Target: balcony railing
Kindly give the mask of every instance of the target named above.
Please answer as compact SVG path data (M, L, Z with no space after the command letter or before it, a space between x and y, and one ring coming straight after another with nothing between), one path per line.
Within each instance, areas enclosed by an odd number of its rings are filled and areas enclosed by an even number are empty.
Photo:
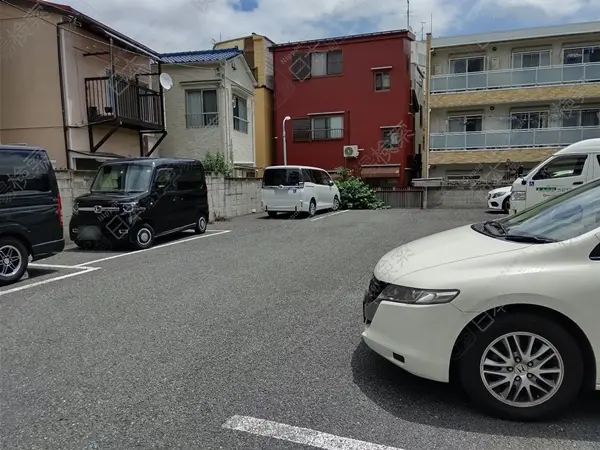
M500 70L468 73L437 75L431 78L431 93L438 93L493 89L566 84L585 82L600 82L600 63L586 63L569 65Z
M479 132L447 133L431 133L430 138L430 151L448 151L494 149L552 147L559 147L566 146L585 139L600 138L600 127L588 127L550 128L525 130L499 130Z
M127 79L119 77L96 77L85 79L86 93L86 103L88 115L88 120L90 124L106 122L117 119L123 122L124 126L128 126L143 129L164 129L164 123L162 98L160 93Z
M329 128L327 129L299 129L293 130L292 136L294 141L298 142L319 141L326 140L343 139L343 129L337 129Z

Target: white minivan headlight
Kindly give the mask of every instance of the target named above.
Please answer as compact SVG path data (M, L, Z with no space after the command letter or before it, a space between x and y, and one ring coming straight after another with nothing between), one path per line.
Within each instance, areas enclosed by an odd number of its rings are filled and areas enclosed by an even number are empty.
M449 303L459 295L460 291L458 290L432 290L418 289L402 286L390 284L384 289L378 297L378 301L388 301L411 304L424 304L422 305Z
M526 199L526 191L517 191L511 193L511 201L525 201Z

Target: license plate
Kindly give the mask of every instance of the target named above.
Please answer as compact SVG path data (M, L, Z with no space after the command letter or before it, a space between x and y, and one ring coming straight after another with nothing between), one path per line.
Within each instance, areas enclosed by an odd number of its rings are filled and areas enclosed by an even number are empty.
M78 233L77 237L81 240L100 240L101 236L101 231L99 227L95 226L84 226L78 228Z

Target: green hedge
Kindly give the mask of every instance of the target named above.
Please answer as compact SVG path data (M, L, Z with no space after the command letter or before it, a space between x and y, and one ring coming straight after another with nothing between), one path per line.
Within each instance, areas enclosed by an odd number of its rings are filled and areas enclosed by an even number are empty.
M371 188L359 178L352 176L347 168L336 168L336 174L335 183L340 190L341 200L341 209L378 209L382 208L386 205L377 198Z

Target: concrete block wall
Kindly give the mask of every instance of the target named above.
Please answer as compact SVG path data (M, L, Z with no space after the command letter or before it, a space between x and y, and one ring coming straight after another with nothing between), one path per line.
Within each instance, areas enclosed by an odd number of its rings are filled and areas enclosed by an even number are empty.
M447 185L439 187L432 187L428 188L427 197L427 208L462 209L487 209L487 195L490 190L503 186L506 184L490 185L481 186L477 185Z
M72 206L75 198L88 192L95 175L95 171L81 171L57 170L56 173L58 187L61 196L63 217L63 227L65 240L70 243L69 234L69 224L72 214Z
M206 178L210 213L209 220L226 219L242 215L251 214L253 209L257 212L260 211L261 193L261 179L228 179L208 173ZM95 175L95 171L80 171L58 170L56 174L63 207L64 237L70 243L68 226L72 215L72 206L74 198L89 192L89 188Z

